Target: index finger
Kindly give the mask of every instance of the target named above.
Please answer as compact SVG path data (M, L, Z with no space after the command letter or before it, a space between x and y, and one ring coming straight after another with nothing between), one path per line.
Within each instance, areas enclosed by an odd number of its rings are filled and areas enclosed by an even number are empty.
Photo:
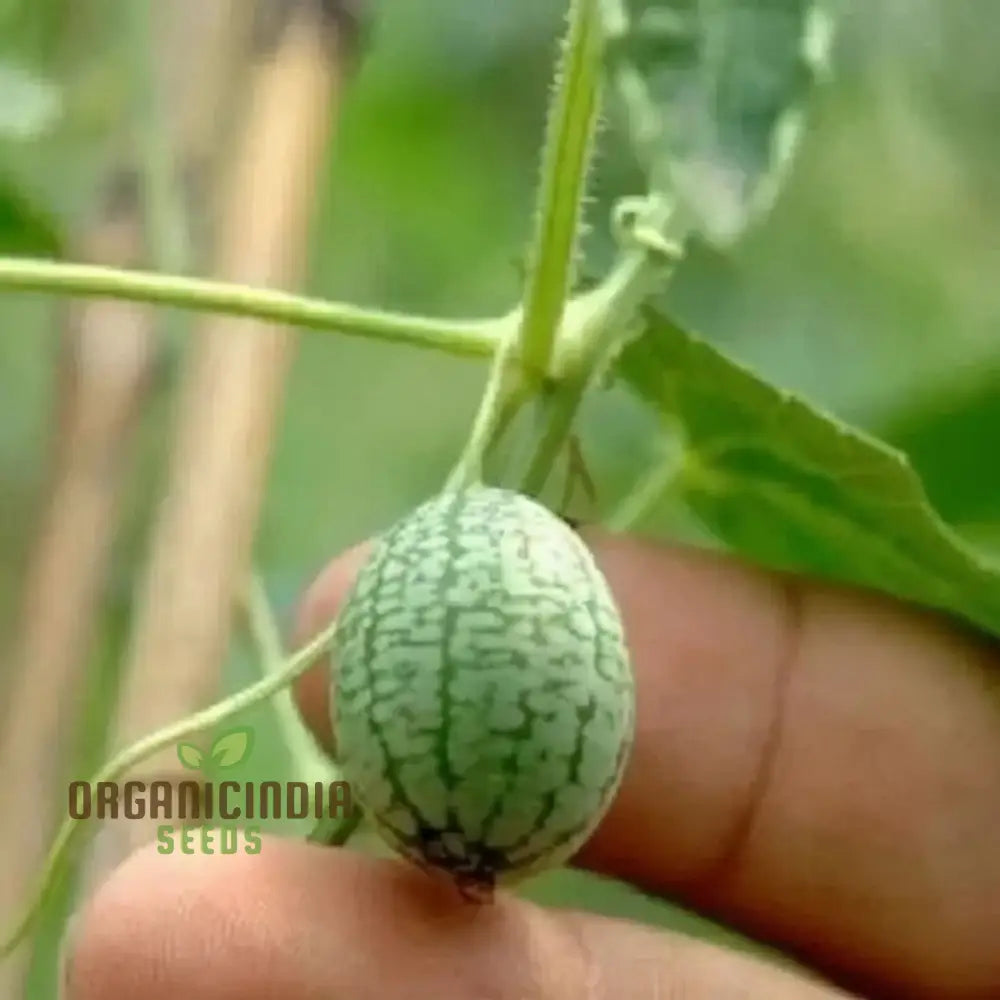
M636 743L619 796L577 863L671 896L794 952L850 987L917 997L987 997L1000 992L1000 841L1000 696L990 679L997 666L995 649L960 629L882 598L779 577L722 557L594 533L589 541L620 603L635 664L639 700ZM367 551L362 546L330 564L312 587L301 608L298 638L312 634L331 619ZM327 680L319 669L302 680L298 692L304 716L321 736L329 739Z

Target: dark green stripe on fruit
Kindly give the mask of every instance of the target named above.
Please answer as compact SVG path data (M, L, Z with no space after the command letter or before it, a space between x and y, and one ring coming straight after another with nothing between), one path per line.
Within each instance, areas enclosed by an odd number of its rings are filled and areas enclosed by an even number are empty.
M631 746L634 711L632 677L620 619L611 593L582 540L541 504L509 491L481 487L433 498L396 524L377 546L342 609L337 642L333 716L342 771L391 845L421 864L448 871L459 883L520 875L547 863L559 863L588 836L609 804Z

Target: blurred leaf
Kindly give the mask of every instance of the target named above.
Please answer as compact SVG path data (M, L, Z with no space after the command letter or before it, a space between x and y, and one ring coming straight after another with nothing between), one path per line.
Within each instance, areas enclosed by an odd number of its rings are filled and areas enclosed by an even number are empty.
M237 765L249 755L253 741L253 732L251 728L245 726L232 729L220 735L213 743L210 754L213 761L219 768L228 768Z
M928 493L942 514L957 525L1000 519L1000 464L996 459L1000 437L1000 366L976 370L974 377L907 401L909 405L899 409L879 428L886 438L909 455L927 484Z
M680 200L679 209L691 215L694 230L716 244L728 244L737 239L754 218L772 204L803 129L803 105L819 72L824 71L832 36L832 22L824 7L815 0L606 0L628 26L611 37L609 61L628 96L634 138L649 171L653 189Z
M670 422L677 424L685 453L671 485L717 536L742 554L769 565L888 592L903 599L950 611L1000 635L1000 564L991 564L971 549L939 517L929 503L920 480L903 455L876 440L846 426L789 393L773 387L654 310L649 309L644 334L623 353L620 370L631 386Z
M59 119L62 109L62 97L58 87L34 74L22 66L6 61L0 61L0 137L24 141L35 139L52 129Z
M4 254L49 257L59 256L61 245L56 220L38 208L7 179L0 177L0 253Z

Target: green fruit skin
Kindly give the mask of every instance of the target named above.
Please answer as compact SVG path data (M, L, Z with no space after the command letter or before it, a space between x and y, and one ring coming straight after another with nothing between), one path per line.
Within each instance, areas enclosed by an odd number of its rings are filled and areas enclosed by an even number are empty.
M336 668L331 704L338 759L345 779L387 843L409 859L473 884L509 883L566 861L592 833L616 793L632 745L635 709L633 676L620 615L606 581L580 537L544 506L511 490L479 487L433 497L383 535L340 611L334 653Z

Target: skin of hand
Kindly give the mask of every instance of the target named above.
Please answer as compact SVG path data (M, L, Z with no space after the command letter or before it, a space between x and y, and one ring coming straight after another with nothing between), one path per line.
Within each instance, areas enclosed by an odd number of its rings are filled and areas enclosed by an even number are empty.
M848 996L918 1000L995 1000L1000 994L1000 657L996 644L930 614L879 597L762 572L721 556L587 531L586 537L618 597L634 659L639 699L636 744L619 796L575 864L681 901L791 954L815 975L617 919L542 908L503 892L492 907L471 907L445 886L405 863L286 840L266 840L259 855L159 855L152 846L131 856L88 901L75 921L65 966L66 1000L264 1000L612 1000L827 1000ZM296 645L319 631L332 617L368 550L364 544L331 562L308 591L300 610ZM327 663L318 663L295 688L302 714L319 738L329 743Z

